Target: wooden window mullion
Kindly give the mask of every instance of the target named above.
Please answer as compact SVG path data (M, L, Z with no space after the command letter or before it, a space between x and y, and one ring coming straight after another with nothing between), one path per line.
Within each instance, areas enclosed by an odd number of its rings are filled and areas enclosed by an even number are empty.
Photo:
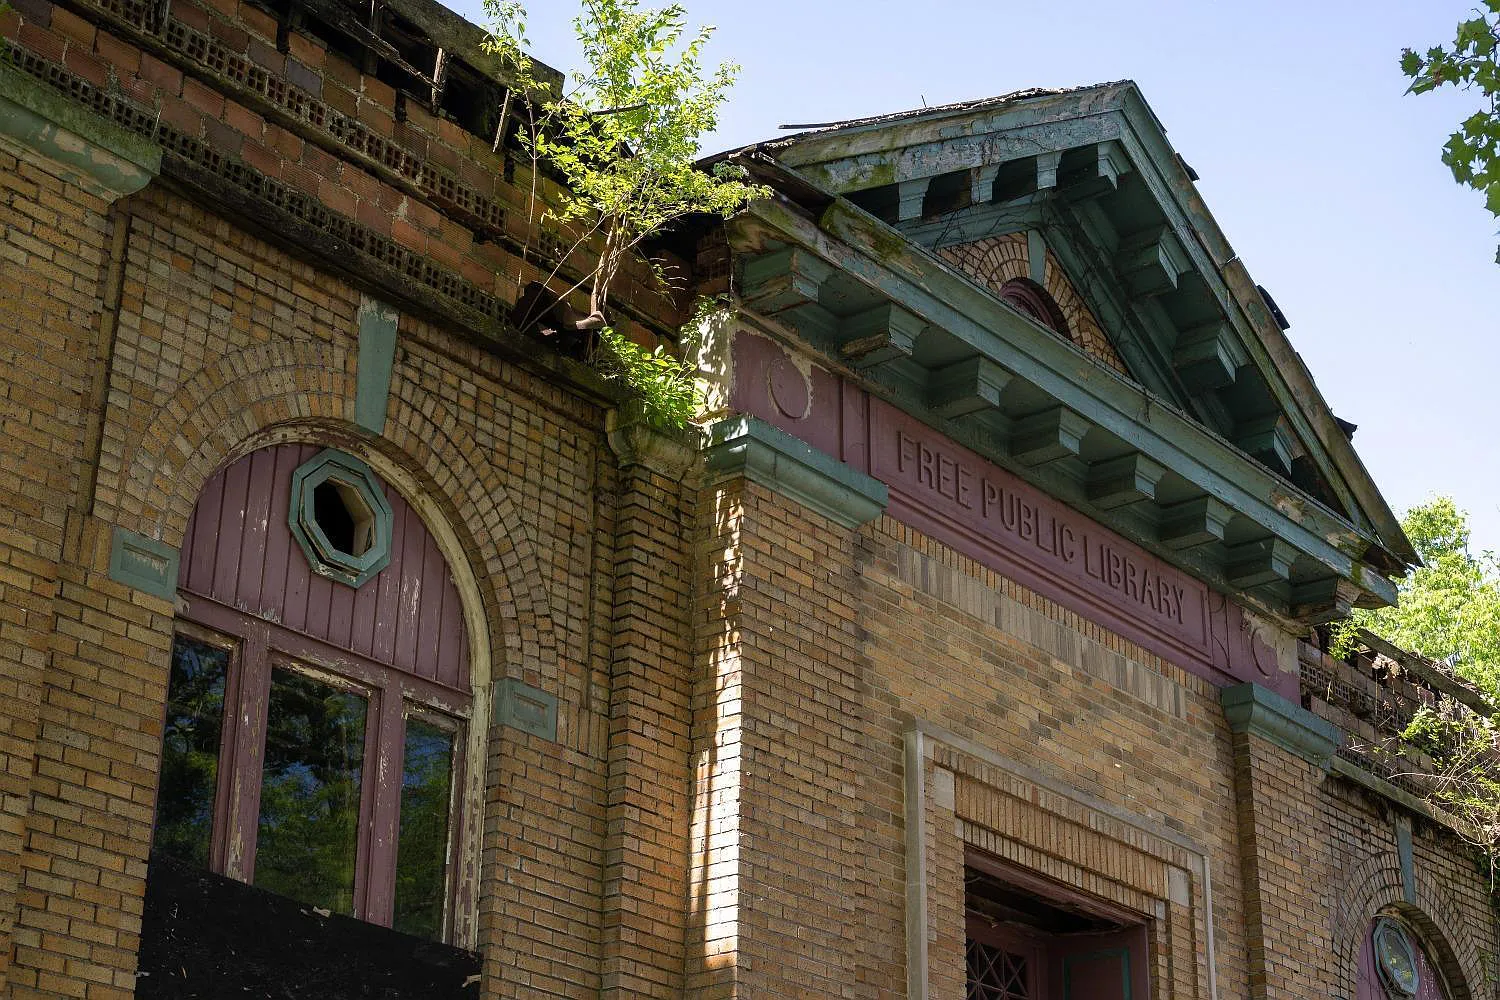
M243 636L239 676L234 704L235 718L226 721L234 733L225 827L222 842L225 875L253 884L255 854L271 673L268 628L251 624Z
M367 784L366 811L361 827L360 859L359 871L365 886L364 919L387 926L392 923L395 885L395 863L402 782L402 753L404 729L403 701L395 684L379 691L379 706L375 725L370 728L367 746L367 772L372 779Z

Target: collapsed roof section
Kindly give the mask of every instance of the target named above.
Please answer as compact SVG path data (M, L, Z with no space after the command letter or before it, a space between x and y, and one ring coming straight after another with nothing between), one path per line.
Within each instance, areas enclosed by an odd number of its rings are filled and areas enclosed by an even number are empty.
M724 154L782 195L756 204L730 227L745 306L778 321L845 372L901 408L1218 587L1284 618L1314 622L1394 600L1392 578L1418 559L1284 332L1285 322L1267 294L1252 281L1193 187L1196 177L1176 153L1135 85L1129 81L1064 91L1031 90L992 99L844 122ZM1045 266L1060 271L1108 336L1111 365L1085 352L1034 308L1009 300L955 265L954 250L999 237L1029 241L1037 280Z

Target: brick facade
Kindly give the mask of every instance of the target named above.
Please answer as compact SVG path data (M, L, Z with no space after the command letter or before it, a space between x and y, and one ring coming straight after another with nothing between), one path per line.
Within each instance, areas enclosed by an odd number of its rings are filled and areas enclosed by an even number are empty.
M1219 679L1140 644L893 514L842 519L818 487L774 467L705 468L696 439L644 429L586 367L508 325L520 289L549 272L560 235L527 228L522 195L533 179L504 151L251 3L109 3L15 0L0 22L15 92L63 95L78 111L66 127L159 146L162 164L142 190L113 191L54 148L0 141L0 830L0 981L7 996L131 997L137 976L174 626L174 601L120 581L113 549L127 536L178 548L200 490L219 468L261 447L296 440L356 454L406 498L438 541L463 600L482 738L481 790L461 839L478 863L477 898L455 921L455 943L480 953L484 997L933 997L964 997L965 880L976 852L1147 928L1150 995L1163 998L1353 997L1359 943L1377 912L1396 912L1417 929L1455 999L1495 995L1496 924L1485 873L1441 821L1225 719ZM382 432L359 424L361 304L391 302L400 315ZM655 290L644 264L621 277L621 323L643 343L674 337L686 305ZM1085 350L1117 372L1125 363L1049 251L1044 282ZM491 716L491 683L503 679L556 698L555 738ZM1026 241L1000 238L945 254L984 283L1029 274ZM1265 649L1267 686L1299 670L1287 626L1251 616L1233 619ZM822 361L774 318L746 310L742 335L774 338L799 373ZM717 290L724 268L700 258L696 281ZM1402 871L1397 829L1411 830L1413 871ZM843 465L817 440L808 468ZM1303 705L1352 729L1326 699Z

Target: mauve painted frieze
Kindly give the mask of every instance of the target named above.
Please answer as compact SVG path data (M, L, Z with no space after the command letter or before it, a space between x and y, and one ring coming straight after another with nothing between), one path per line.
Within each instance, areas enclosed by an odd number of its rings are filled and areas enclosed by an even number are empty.
M885 483L890 491L890 515L1177 664L1220 684L1250 680L1295 696L1295 676L1278 672L1275 651L1259 640L1239 607L1202 583L891 405L790 353L769 338L743 332L735 343L733 407L771 423Z

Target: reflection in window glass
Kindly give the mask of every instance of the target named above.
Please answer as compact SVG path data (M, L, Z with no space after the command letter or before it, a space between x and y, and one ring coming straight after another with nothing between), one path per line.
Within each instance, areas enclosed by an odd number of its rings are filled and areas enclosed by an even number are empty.
M352 914L367 706L365 698L296 673L280 669L273 671L269 702L254 881L259 886L338 913Z
M446 883L446 866L454 742L454 734L416 718L408 718L406 725L396 876L394 928L405 933L432 938L441 937Z
M222 728L226 676L229 662L228 651L179 634L174 641L164 733L158 811L153 847L176 858L204 867L208 865Z

